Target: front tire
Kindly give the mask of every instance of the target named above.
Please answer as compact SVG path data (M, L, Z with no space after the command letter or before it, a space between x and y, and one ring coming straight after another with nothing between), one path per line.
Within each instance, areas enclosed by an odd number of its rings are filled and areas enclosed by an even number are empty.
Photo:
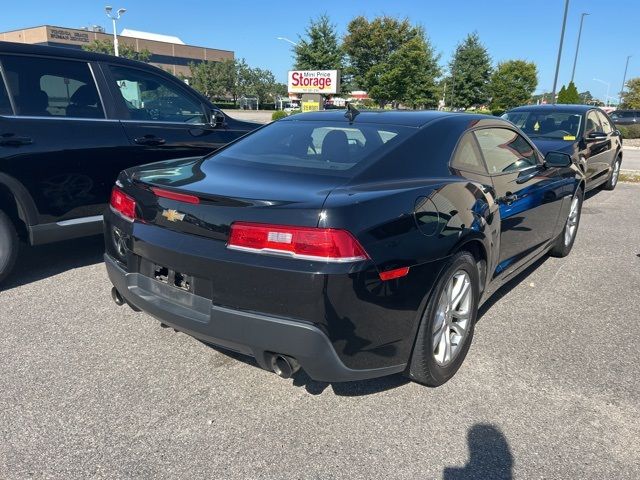
M581 215L581 211L583 200L583 194L582 189L579 188L574 195L572 199L568 216L561 234L557 238L554 245L550 251L550 255L556 257L564 257L569 254L574 244L578 229Z
M0 209L0 283L7 277L13 268L17 257L19 246L19 239L14 225L10 218L2 211Z
M433 290L422 317L408 371L408 375L412 380L428 386L435 387L443 384L453 377L463 363L471 344L477 314L479 298L479 289L478 268L474 257L469 252L459 252L450 259Z
M611 173L607 182L603 186L603 190L614 190L618 182L621 165L621 158L618 156L612 167Z

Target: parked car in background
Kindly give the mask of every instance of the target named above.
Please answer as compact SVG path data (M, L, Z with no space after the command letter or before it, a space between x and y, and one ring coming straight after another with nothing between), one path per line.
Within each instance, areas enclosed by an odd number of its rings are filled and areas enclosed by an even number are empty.
M623 156L622 137L607 114L598 108L585 105L530 105L516 108L505 113L503 117L513 123L529 136L543 154L552 151L560 151L570 154L586 175L587 191L600 186L612 191L617 184Z
M257 124L238 121L227 116L197 92L175 77L153 66L130 60L70 49L0 42L0 281L8 274L16 258L19 240L35 245L87 235L101 233L102 214L108 201L111 187L120 171L131 166L185 156L203 156L255 128Z
M470 345L478 308L498 288L546 253L561 257L569 253L576 237L585 185L583 174L566 153L549 152L545 159L530 141L508 121L488 116L425 111L366 111L361 113L334 111L299 114L274 122L203 159L174 160L125 170L118 178L105 219L106 263L114 300L148 312L164 323L212 344L254 356L260 365L288 378L300 365L311 378L324 382L356 380L403 372L419 382L436 387L451 378L462 364Z
M631 125L640 124L640 110L614 110L610 115L611 118L616 125L620 125L624 126Z

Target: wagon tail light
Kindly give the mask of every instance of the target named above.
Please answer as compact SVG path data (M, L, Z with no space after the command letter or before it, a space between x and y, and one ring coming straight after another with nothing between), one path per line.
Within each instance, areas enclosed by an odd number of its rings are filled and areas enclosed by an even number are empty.
M338 229L288 226L257 223L235 222L231 225L231 229L227 247L231 249L255 253L281 255L307 260L342 263L362 261L369 258L363 247L348 231Z
M133 198L122 191L118 186L114 186L110 198L110 209L128 221L133 222L136 217L135 210L136 212L136 203Z

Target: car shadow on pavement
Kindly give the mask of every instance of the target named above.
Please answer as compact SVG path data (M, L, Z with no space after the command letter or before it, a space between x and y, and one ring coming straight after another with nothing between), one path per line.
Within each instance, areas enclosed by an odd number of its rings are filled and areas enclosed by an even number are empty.
M4 291L34 282L73 269L102 262L104 251L104 240L102 236L98 235L69 241L64 241L33 247L23 245L20 251L19 256L13 271L4 283L0 284L0 291Z
M510 292L513 289L524 282L529 276L549 258L548 254L543 256L503 285L479 308L476 323L480 321L483 317L490 309L494 305Z
M330 386L335 394L341 396L361 396L373 394L392 389L406 384L411 381L400 374L392 375L369 380L346 382L336 382L332 383L316 381L311 378L305 371L301 369L289 379L282 379L283 383L292 381L293 386L304 388L309 393L313 395L319 395L325 391ZM261 368L253 357L245 355L203 342L217 352L256 368Z
M443 480L511 480L513 476L513 456L505 436L497 427L489 424L475 424L468 430L467 437L469 452L469 460L464 467L445 467L443 473Z

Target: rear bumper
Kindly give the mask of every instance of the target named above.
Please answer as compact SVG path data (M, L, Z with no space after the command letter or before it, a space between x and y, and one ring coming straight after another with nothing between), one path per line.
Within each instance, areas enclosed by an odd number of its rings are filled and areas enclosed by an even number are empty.
M317 381L335 382L368 379L404 371L406 364L402 364L370 369L353 369L344 365L326 334L313 324L217 306L207 299L162 283L138 273L129 273L122 269L112 257L105 255L105 263L110 280L127 302L152 315L164 323L203 341L255 357L261 367L268 369L268 357L273 352L294 357L310 377Z

